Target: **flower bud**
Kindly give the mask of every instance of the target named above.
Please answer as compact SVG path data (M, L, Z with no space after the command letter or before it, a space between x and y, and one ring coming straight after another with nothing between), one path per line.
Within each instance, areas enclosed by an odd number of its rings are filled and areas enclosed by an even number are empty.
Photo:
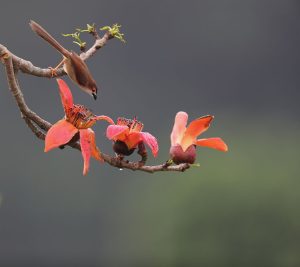
M187 151L183 151L182 147L179 145L174 145L176 146L171 146L170 150L170 154L171 158L175 164L186 163L192 164L195 162L196 158L196 147L195 145L191 145L185 150Z
M114 142L113 147L114 152L118 154L119 155L129 156L130 155L134 152L135 148L129 149L125 142L118 140Z

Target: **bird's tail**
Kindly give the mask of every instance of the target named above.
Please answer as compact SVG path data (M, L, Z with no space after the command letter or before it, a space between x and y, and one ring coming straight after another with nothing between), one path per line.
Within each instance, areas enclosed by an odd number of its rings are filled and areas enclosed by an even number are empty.
M45 40L62 54L63 56L68 57L69 57L70 52L67 50L52 37L44 28L34 21L32 19L29 24L32 30Z

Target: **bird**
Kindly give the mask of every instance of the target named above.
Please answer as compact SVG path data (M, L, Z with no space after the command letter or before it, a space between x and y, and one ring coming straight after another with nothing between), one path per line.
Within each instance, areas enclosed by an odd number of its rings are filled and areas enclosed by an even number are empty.
M98 89L95 81L92 76L88 67L84 61L80 57L76 52L67 50L53 37L40 25L36 22L31 19L29 24L32 30L38 35L46 41L58 51L62 54L63 58L62 62L58 66L52 70L54 74L57 69L63 64L63 68L72 81L76 84L85 92L92 96L96 101L97 97L97 93Z

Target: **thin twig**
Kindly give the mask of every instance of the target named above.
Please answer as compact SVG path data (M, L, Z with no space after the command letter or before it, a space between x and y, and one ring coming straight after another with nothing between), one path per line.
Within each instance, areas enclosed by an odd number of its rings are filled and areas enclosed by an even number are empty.
M103 35L103 37L99 39L99 38L96 37L96 39L94 45L84 53L81 53L80 56L83 60L86 60L93 56L99 49L105 46L108 40L112 39L111 35L107 32Z

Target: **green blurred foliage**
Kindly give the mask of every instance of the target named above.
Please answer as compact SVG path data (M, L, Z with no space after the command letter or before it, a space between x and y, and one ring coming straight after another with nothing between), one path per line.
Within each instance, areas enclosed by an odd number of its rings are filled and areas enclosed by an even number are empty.
M118 253L118 257L123 258L125 262L131 261L134 266L269 266L300 266L300 220L299 207L300 199L299 188L300 184L299 175L299 164L300 152L296 145L298 137L297 131L283 139L283 131L270 133L261 131L257 132L250 126L246 129L240 130L228 140L230 151L226 154L206 149L198 149L198 159L202 166L187 172L183 175L177 174L160 174L158 179L153 178L147 189L133 193L132 201L128 200L124 207L122 218L122 234L118 236L114 243L121 244L123 251Z

